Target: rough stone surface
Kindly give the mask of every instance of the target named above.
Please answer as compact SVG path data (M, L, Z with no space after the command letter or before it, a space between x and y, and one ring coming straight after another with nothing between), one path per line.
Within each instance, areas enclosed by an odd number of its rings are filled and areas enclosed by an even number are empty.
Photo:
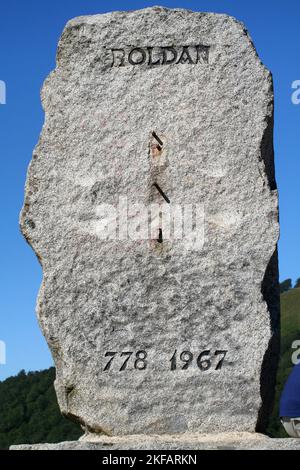
M59 44L56 68L43 85L42 100L45 111L45 123L29 169L21 225L23 233L37 255L43 267L43 280L37 304L39 322L54 357L57 373L55 386L61 411L92 432L109 435L247 431L263 430L272 400L278 349L278 280L276 247L278 236L277 194L274 174L272 134L273 118L273 92L271 75L262 64L243 25L229 16L152 7L144 10L75 18L67 24ZM147 238L139 228L132 204L169 204L155 185L155 182L170 201L170 205L204 207L204 221L181 238L168 238L160 216L154 219L151 233ZM115 208L125 196L128 202L128 239L111 239L114 232L112 219L108 229L110 239L104 240L102 231L108 223L101 212L105 203ZM109 359L106 352L117 352L109 370L104 370ZM119 238L125 238L125 224L120 222L117 233ZM121 352L133 352L124 369L120 370L127 356ZM196 233L204 236L204 244L194 242ZM221 365L222 353L218 351L228 351ZM142 359L147 352L146 364Z
M62 442L57 444L42 444L11 446L9 450L96 450L100 451L117 450L300 450L300 439L291 439L287 438L279 439L272 439L257 433L232 433L228 434L187 434L163 436L145 436L103 437L93 442L79 441Z

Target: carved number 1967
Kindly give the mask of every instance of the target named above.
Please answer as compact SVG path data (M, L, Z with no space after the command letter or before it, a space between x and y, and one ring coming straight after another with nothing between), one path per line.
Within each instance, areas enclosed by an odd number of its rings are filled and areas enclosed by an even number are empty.
M196 360L198 368L202 371L207 371L212 367L214 362L211 356L211 350L203 350L198 356ZM194 355L189 351L184 351L180 354L179 358L183 366L179 368L183 370L187 369L193 363ZM218 358L218 362L215 364L214 369L219 370L222 368L223 362L227 353L227 350L216 350L213 355ZM170 361L171 363L171 370L177 370L177 351L176 349Z

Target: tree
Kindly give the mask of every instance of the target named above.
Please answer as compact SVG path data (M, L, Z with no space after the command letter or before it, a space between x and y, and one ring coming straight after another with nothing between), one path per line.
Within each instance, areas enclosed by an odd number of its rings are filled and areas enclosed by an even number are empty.
M280 283L280 293L286 292L287 291L291 289L292 287L292 283L291 279L288 279L284 280L284 281Z
M300 279L299 277L296 281L294 288L300 288Z
M77 440L82 433L80 426L64 418L60 412L57 403L53 384L55 377L55 372L54 367L50 369L38 372L31 372L27 373L22 370L16 377L11 377L0 383L0 449L6 449L9 445L27 443L57 442L67 440Z

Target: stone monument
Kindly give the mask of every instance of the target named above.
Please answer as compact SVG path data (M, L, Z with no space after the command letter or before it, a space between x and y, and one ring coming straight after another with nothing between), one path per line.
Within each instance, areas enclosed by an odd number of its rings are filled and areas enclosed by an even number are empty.
M201 446L201 436L231 434L235 443L238 435L255 436L255 431L264 432L272 405L279 344L279 306L277 261L278 205L273 156L273 88L271 75L261 62L243 24L226 15L154 7L143 10L79 17L68 22L59 43L56 68L46 80L42 90L45 123L28 172L25 201L21 216L22 232L39 259L43 269L43 280L37 303L38 320L54 357L56 369L55 388L62 413L81 424L86 433L84 439L98 444L73 443L72 447L105 444L120 448L152 446Z

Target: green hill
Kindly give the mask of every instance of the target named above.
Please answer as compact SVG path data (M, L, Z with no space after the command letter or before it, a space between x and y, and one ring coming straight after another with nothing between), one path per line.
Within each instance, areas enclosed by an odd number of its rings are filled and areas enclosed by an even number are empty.
M13 444L47 442L55 442L78 439L83 432L79 426L64 418L60 413L57 403L53 384L55 377L55 368L50 369L38 372L29 372L27 375L23 370L15 377L11 377L0 383L0 449L5 449Z
M15 377L11 377L0 383L0 449L4 449L13 444L28 443L56 442L68 440L76 440L83 432L79 426L61 416L57 403L53 384L55 376L55 369L51 368L44 371L26 373L22 371ZM280 423L278 416L278 405L281 392L284 384L292 367L291 358L293 351L291 347L294 340L300 340L300 288L289 290L281 294L281 356L278 373L275 405L268 431L273 437L288 437Z
M300 340L300 288L295 288L297 289L292 289L287 292L281 294L281 323L282 345L282 352L289 350L292 342L296 339Z
M283 387L292 368L291 356L294 351L291 346L295 340L300 340L300 288L291 289L281 294L281 346L280 359L277 377L276 392L275 403L273 413L269 425L268 432L274 437L287 437L278 417L279 409L279 400Z

